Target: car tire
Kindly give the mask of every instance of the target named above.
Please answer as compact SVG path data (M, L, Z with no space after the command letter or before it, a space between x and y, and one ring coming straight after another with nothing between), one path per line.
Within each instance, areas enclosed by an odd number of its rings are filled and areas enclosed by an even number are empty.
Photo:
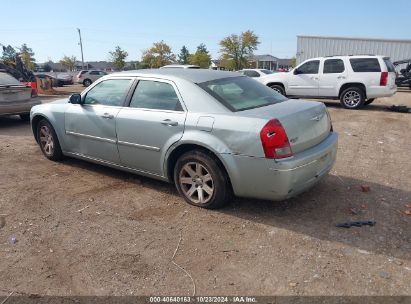
M349 109L357 109L361 108L364 104L365 100L365 96L364 92L361 88L355 87L349 87L342 92L340 96L340 102L344 108Z
M175 185L179 193L189 204L208 209L216 209L225 206L229 201L232 195L231 185L226 172L219 161L209 154L198 150L186 152L178 159L174 169L174 179Z
M283 86L274 84L275 85L270 85L269 87L278 93L279 93L284 96L286 96L286 94Z
M37 126L37 137L40 148L43 154L49 159L55 161L60 161L63 157L62 151L55 131L51 124L45 119L42 119Z
M30 121L30 114L28 113L24 113L26 114L21 114L19 115L21 120L25 121L26 122Z
M376 99L372 98L367 100L364 102L364 105L368 105L374 102L374 100Z
M85 79L83 82L83 85L86 87L90 86L92 83L93 82L89 79Z

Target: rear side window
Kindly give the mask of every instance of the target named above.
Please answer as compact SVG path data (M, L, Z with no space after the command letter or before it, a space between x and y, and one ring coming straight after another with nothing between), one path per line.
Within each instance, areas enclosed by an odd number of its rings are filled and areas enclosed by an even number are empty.
M136 108L140 108L162 110L179 111L183 111L183 110L173 86L167 83L152 81L141 80L138 84L130 103L130 107Z
M344 72L345 68L344 69L344 64L343 60L339 59L328 59L324 61L324 67L323 72L324 74L333 73L340 73Z
M354 72L381 72L381 70L379 62L377 58L351 58L350 61L352 68Z
M98 71L92 71L88 74L93 75L100 75L100 72Z
M387 70L389 72L395 72L395 68L393 64L392 63L389 58L385 58L383 59L385 64L386 64Z

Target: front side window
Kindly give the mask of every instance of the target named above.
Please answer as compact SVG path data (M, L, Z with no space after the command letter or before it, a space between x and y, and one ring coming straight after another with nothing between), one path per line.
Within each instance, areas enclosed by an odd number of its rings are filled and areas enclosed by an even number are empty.
M381 70L379 62L377 58L352 58L354 59L350 59L350 61L352 68L354 72L381 72Z
M198 84L199 86L233 112L256 108L278 103L285 101L287 98L268 87L247 77L241 76L239 77L233 77L214 80L201 83Z
M109 79L111 80L106 80L99 83L90 90L85 97L84 104L94 105L98 104L110 106L121 106L123 105L131 84L132 80L128 79Z
M258 72L250 70L246 70L245 72L244 70L244 75L248 76L249 77L260 77L260 74Z
M324 65L323 72L324 74L331 73L340 73L344 72L345 68L344 69L344 64L343 60L339 59L328 59L324 61Z
M172 85L167 83L145 80L140 80L136 88L130 103L130 107L136 108L140 108L162 110L179 111L183 111L180 103L176 93Z
M88 74L93 75L98 75L101 73L98 71L92 71Z
M319 69L319 65L320 61L318 60L312 60L314 61L309 61L298 67L298 74L318 74Z

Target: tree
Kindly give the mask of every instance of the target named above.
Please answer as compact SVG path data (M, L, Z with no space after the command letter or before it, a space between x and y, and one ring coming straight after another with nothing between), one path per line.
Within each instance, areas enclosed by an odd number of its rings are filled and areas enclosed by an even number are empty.
M259 43L258 37L253 31L247 30L249 31L244 32L239 35L233 34L223 39L219 43L221 47L220 51L222 54L222 58L227 60L231 60L231 67L236 70L239 70L246 66L249 59L253 54L254 51L256 50Z
M195 52L207 53L207 54L209 53L207 49L205 44L203 43L202 43L197 47L197 51Z
M292 57L291 60L291 67L294 67L292 68L296 67L296 57Z
M116 46L115 50L114 51L110 51L109 53L111 57L111 61L116 69L121 70L125 67L125 60L128 56L128 53L120 48L120 46Z
M153 68L158 68L171 63L175 62L175 55L171 52L171 47L164 42L165 41L161 41L153 44L153 46L149 49L145 51L144 52L142 58L142 63L147 65L148 67Z
M12 46L8 45L9 46L3 46L3 51L1 59L2 62L7 65L11 65L15 66L15 60L16 52L14 48Z
M59 62L62 66L66 68L70 71L74 71L76 68L76 61L77 61L75 56L73 56L69 57L65 55Z
M201 67L199 68L209 68L211 63L211 56L210 56L206 47L205 44L200 44L197 48L197 49L196 53L190 56L189 61L190 64L197 65Z
M183 46L180 51L180 54L178 56L178 62L181 64L188 64L189 60L190 54L189 50L185 47L187 46Z
M25 67L29 70L33 70L35 66L35 64L34 53L32 49L27 46L27 44L23 44L19 49L19 55Z

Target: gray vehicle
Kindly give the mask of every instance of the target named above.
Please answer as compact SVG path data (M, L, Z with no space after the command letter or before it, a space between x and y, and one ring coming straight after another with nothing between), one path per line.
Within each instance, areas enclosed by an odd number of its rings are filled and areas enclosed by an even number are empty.
M32 92L32 88L21 83L16 79L10 75L4 72L0 72L0 116L9 115L20 115L21 119L27 121L29 120L29 114L31 109L33 105L37 105L41 102L36 98L31 97Z
M337 149L337 134L333 132L329 115L322 103L288 99L253 79L236 73L208 70L165 69L161 70L145 70L117 73L103 77L81 94L74 94L70 98L34 107L31 112L31 121L33 133L44 155L51 160L61 160L63 155L82 159L173 183L188 203L205 208L219 208L229 201L231 194L238 196L271 200L283 200L294 196L310 188L329 172L335 161Z

